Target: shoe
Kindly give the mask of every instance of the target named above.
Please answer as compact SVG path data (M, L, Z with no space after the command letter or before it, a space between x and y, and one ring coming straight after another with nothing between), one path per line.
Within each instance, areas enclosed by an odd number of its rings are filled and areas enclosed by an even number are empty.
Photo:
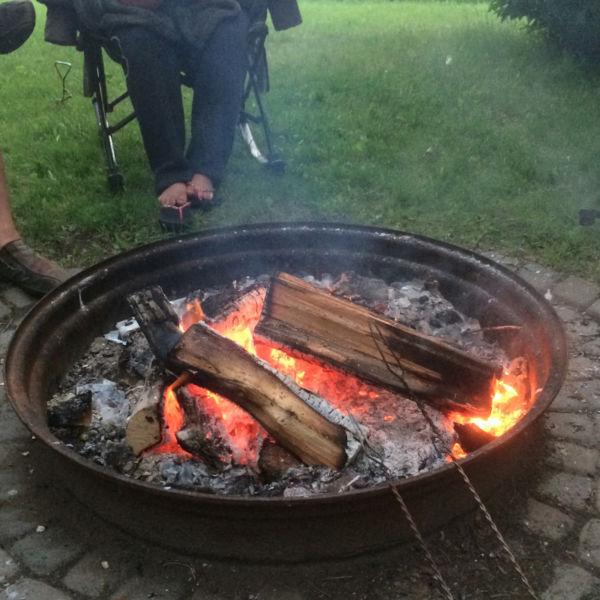
M163 230L171 232L180 232L187 228L191 223L192 219L191 208L191 202L181 206L161 206L159 214L159 224Z
M35 26L36 17L34 6L30 0L12 0L0 4L0 54L7 54L12 52L24 44L31 34Z
M20 239L4 245L0 250L0 278L9 281L24 290L34 295L44 295L69 278L73 273L62 268L55 263L36 253Z

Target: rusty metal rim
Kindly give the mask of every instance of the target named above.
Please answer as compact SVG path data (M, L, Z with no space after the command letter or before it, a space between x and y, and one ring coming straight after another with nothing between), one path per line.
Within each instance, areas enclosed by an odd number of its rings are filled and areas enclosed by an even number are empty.
M281 233L305 230L344 230L391 238L398 242L401 237L446 249L453 254L492 268L527 293L538 305L548 328L552 329L554 342L552 374L529 413L510 430L492 442L460 460L465 469L477 464L482 456L498 452L501 448L535 423L548 407L563 384L566 373L566 344L560 320L541 295L531 286L500 265L485 257L453 245L423 236L390 229L337 223L300 222L296 223L270 223L214 228L144 245L107 259L73 277L38 302L21 323L9 347L4 369L7 395L13 408L26 427L51 451L71 461L102 479L120 483L155 497L165 499L178 499L188 503L214 504L224 507L266 507L275 505L293 509L316 505L349 503L389 495L389 484L384 483L361 490L354 490L340 494L330 493L292 499L217 495L177 489L166 489L130 478L96 465L64 445L48 431L30 423L19 407L18 396L26 393L22 383L13 376L13 366L24 354L28 330L36 326L37 321L73 292L76 287L94 279L100 279L118 264L169 248L174 244L189 244L198 239L206 240L213 236L234 235L245 232L278 229ZM422 474L391 482L401 493L418 486L437 483L441 480L455 476L455 469L451 463Z

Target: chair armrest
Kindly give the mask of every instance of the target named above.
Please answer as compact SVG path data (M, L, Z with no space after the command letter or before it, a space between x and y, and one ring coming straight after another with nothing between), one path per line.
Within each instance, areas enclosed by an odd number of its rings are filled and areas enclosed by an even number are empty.
M52 2L40 0L41 3L46 4L47 10L44 38L47 42L60 45L69 46L76 45L77 39L78 22L76 13L73 7L66 2Z
M267 4L273 25L274 29L277 31L288 29L299 25L303 22L297 0L267 0Z

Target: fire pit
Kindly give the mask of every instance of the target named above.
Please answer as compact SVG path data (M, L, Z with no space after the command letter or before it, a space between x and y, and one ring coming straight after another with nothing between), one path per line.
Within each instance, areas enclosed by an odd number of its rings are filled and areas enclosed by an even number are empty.
M48 429L45 406L62 376L97 336L112 328L115 322L131 315L124 299L133 292L159 283L172 299L202 287L217 286L248 276L279 272L318 274L351 271L391 281L406 277L435 278L442 292L460 311L479 320L509 358L524 356L529 363L531 389L539 391L528 414L506 433L463 459L463 466L483 496L490 494L517 467L535 423L562 385L566 359L564 335L555 313L535 291L499 266L479 256L432 240L393 231L334 225L300 224L253 226L212 231L143 247L99 264L40 301L17 331L7 358L6 385L11 402L26 425L46 445L57 462L57 473L79 499L122 528L158 543L205 555L271 561L294 561L352 554L377 549L410 538L410 530L387 483L365 489L306 497L239 497L155 487L96 466L59 442ZM451 464L396 482L422 530L432 529L473 508L474 500Z

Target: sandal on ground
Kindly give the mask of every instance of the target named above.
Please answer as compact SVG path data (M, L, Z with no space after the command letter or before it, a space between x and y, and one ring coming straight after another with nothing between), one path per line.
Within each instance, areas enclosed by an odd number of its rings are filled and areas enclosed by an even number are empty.
M36 253L20 239L7 244L0 249L0 279L11 282L27 292L37 296L46 294L71 276L72 272L67 271L55 263Z
M165 231L180 232L190 225L192 220L191 209L191 204L188 202L187 204L180 206L161 206L159 214L159 224Z

